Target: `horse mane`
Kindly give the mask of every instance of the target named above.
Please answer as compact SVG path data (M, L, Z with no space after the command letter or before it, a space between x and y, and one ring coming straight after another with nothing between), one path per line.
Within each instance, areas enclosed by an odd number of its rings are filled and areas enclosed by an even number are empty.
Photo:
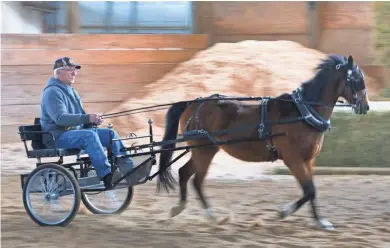
M320 64L315 68L317 72L313 78L309 80L302 83L301 86L303 89L303 98L307 101L316 101L320 100L321 93L326 87L329 81L330 77L333 76L332 72L333 72L337 64L345 64L346 62L343 57L337 54L330 54L324 59L322 59Z
M323 89L325 89L329 81L329 77L333 76L331 72L332 72L337 64L342 64L347 63L342 56L335 54L329 54L326 58L321 60L321 62L315 69L317 72L313 78L307 81L303 82L300 86L303 90L303 96L304 100L309 101L319 101L320 96ZM281 101L283 102L279 102L279 108L278 110L281 116L288 116L297 110L296 106L290 102L285 102ZM291 100L291 93L284 93L275 98L282 100Z

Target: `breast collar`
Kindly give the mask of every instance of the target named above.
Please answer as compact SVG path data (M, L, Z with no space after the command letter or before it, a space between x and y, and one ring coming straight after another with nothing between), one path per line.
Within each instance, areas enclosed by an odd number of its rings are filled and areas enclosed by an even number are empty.
M298 89L294 90L291 96L305 122L320 132L324 132L331 129L331 121L329 120L324 119L313 107L306 103L302 96L303 94L303 89L301 88L296 88Z

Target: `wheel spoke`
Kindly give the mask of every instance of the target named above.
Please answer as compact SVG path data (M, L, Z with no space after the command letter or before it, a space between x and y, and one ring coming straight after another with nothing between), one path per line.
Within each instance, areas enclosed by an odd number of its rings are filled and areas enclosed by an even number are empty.
M65 168L59 165L53 164L46 164L35 169L28 178L24 187L23 197L25 207L31 218L40 225L65 225L73 219L79 207L80 201L80 189L77 182L72 174ZM65 194L61 194L62 190L66 191ZM67 183L69 189L66 189Z

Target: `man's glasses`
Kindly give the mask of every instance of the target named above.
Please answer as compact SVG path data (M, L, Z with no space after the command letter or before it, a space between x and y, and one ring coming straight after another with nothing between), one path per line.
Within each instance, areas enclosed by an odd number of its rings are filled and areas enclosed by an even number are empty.
M78 73L78 69L67 68L64 68L60 70L66 71L73 74L73 73L77 74Z

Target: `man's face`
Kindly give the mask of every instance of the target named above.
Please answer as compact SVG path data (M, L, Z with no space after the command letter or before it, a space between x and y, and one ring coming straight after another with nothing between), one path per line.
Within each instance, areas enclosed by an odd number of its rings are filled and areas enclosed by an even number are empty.
M70 85L74 83L75 81L76 75L78 71L75 67L66 67L62 69L59 69L58 72L58 79L64 83Z

